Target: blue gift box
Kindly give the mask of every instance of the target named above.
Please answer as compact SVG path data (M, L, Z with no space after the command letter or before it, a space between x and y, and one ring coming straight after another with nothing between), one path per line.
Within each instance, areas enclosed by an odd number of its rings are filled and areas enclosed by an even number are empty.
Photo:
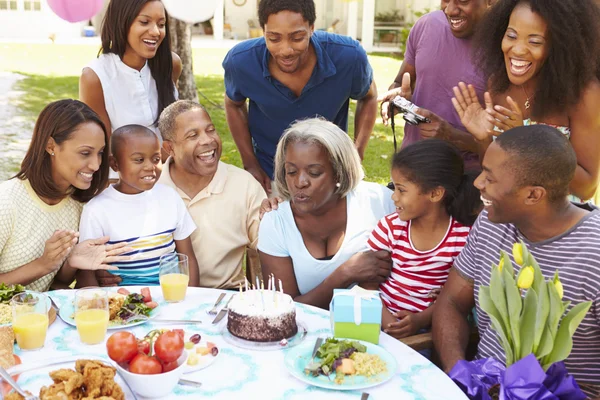
M335 337L356 339L378 344L381 327L382 303L378 291L367 290L355 285L352 289L334 289L333 297L330 306L330 310L331 328Z

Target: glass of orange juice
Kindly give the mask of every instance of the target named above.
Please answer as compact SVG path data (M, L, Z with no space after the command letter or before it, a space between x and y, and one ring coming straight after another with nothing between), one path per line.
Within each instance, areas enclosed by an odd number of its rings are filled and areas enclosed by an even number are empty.
M98 344L103 342L107 331L109 320L109 305L108 294L106 290L98 288L79 289L75 295L75 313L74 317L76 326L82 343L91 345Z
M176 253L161 255L159 263L160 267L159 272L159 278L164 300L168 302L181 302L185 297L189 281L189 272L188 257L184 254Z
M12 325L18 346L23 350L35 350L43 348L49 323L48 313L49 309L49 300L46 294L32 291L25 291L14 296L11 300L11 304L13 319Z

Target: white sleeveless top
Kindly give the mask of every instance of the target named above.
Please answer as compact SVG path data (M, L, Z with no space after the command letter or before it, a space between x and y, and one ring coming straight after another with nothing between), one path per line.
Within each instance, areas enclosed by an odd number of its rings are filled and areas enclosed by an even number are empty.
M154 124L158 116L158 94L156 84L147 62L140 71L130 67L123 63L119 56L113 53L102 54L88 65L97 75L101 83L104 97L105 107L111 123L111 130L113 131L124 125L135 124L145 126L154 131L162 144L162 138L158 129ZM175 97L177 100L178 94L175 88Z

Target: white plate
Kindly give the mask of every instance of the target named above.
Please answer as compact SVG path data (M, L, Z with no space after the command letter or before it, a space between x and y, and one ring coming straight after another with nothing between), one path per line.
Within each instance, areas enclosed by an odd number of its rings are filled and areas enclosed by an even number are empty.
M207 341L203 339L191 349L186 349L189 355L188 360L189 362L189 357L192 357L192 352L199 358L198 364L192 366L188 364L186 367L184 374L195 372L206 368L212 364L218 358L220 354L220 350L218 346L216 347L219 351L215 357L210 353L206 355L201 355L196 353L196 349L200 347L207 347ZM186 342L189 341L189 336L186 340Z
M66 323L72 326L76 327L75 319L72 317L75 313L72 297L66 304L61 304L59 312L59 317ZM159 314L161 307L159 304L157 307L151 310L149 319L145 320L136 321L125 324L118 324L109 322L108 329L109 330L128 328L140 325L145 323L154 318Z
M301 321L297 319L298 331L295 335L285 341L265 342L256 342L242 339L235 336L230 333L227 328L227 324L225 324L222 330L222 336L225 341L235 346L246 349L253 350L265 351L282 350L296 346L303 341L307 334L307 326Z
M19 375L17 382L23 389L37 395L43 386L51 386L53 382L49 375L50 372L65 368L74 370L76 361L81 359L96 360L114 367L114 363L107 359L92 355L81 355L77 356L71 356L62 358L43 360L38 360L34 363L26 363L15 366L7 370L11 376ZM138 399L129 386L117 371L115 377L115 381L122 389L127 400L131 399L136 400Z
M361 390L382 384L392 378L396 372L397 368L397 363L395 357L385 349L377 345L368 342L357 340L360 343L366 346L366 353L378 355L387 367L386 371L371 377L368 377L356 375L346 376L341 384L335 383L335 373L329 377L322 375L314 377L305 373L304 369L312 360L313 343L303 346L295 348L285 355L284 362L287 369L293 376L307 384L327 389L340 390ZM338 340L346 340L340 338ZM318 361L317 357L314 361Z

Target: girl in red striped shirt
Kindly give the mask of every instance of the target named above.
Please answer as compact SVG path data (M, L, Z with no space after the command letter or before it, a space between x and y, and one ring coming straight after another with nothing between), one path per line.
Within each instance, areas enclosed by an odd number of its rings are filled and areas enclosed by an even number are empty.
M396 212L381 219L368 240L368 245L372 251L385 250L391 253L393 264L390 277L378 287L384 305L382 315L382 330L398 339L409 336L430 327L435 296L444 284L454 261L464 246L470 229L481 209L480 192L472 185L478 173L465 173L463 160L459 151L451 144L441 140L433 139L418 142L406 147L394 155L391 172L394 188L392 198L396 206ZM373 289L377 289L377 285L366 285Z

